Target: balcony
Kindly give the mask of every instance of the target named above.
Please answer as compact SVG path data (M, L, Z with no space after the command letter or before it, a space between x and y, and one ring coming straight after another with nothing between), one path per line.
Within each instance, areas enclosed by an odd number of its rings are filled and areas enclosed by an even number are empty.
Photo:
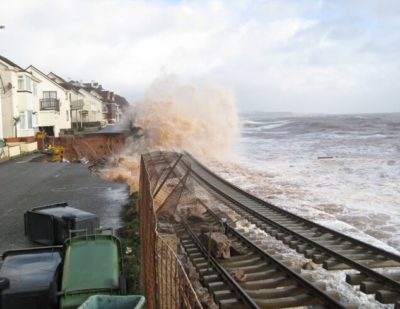
M55 98L46 98L40 100L40 110L54 110L59 111L60 109L59 99Z

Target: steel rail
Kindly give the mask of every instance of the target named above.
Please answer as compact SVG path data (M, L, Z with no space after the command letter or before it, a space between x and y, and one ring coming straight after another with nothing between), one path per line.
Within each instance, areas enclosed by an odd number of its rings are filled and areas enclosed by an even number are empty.
M244 243L256 251L260 256L276 265L278 269L282 270L289 276L293 278L298 284L302 286L309 291L326 305L330 308L343 308L345 307L331 297L326 293L310 282L305 279L301 276L283 264L275 258L266 252L256 244L240 233L230 224L222 222L227 231L232 234L239 239ZM213 216L215 220L219 221L221 218L210 209L206 204L199 200L199 201L208 212Z
M213 267L217 270L218 274L222 277L224 282L234 290L240 300L246 305L250 308L260 308L254 301L240 286L232 277L217 261L207 250L186 222L184 222L183 225L186 230L197 246L204 256L206 257Z
M218 183L226 186L231 190L257 203L261 206L272 209L285 216L290 217L297 221L303 222L311 228L315 227L322 231L333 235L354 244L375 252L377 254L400 263L400 257L394 254L362 242L353 238L317 224L286 211L253 196L216 175L190 155L186 153L186 157L190 159L191 163L192 174L199 180L209 188L216 193L259 220L268 224L289 235L293 235L298 240L313 247L334 258L339 262L343 263L358 271L383 285L379 290L390 290L400 294L400 283L369 268L328 248L294 231L258 212L252 209L228 194L221 189L210 183L210 179L207 179L199 174L194 164L206 173L209 178L211 177ZM184 165L187 163L183 161Z

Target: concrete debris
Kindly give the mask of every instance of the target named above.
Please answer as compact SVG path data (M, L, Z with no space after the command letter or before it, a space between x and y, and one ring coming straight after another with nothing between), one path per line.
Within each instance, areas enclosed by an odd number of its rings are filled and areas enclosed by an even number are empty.
M242 270L239 269L231 272L231 276L236 280L234 281L241 282L245 282L247 278L247 277L246 273Z
M159 233L168 234L175 234L175 232L172 224L171 223L158 221L157 225L157 229Z
M190 220L196 220L196 219L200 220L204 220L203 216L206 211L206 210L200 203L196 201L195 203L189 204L182 206L179 207L179 212L181 216L186 218Z
M199 280L199 275L195 268L192 264L187 256L179 253L178 257L181 262L188 277L204 309L205 308L213 309L217 309L219 308L215 303L212 296L208 291L207 289L203 287Z
M315 268L312 263L308 262L305 262L302 267L302 269L307 270L315 270Z
M210 233L205 233L201 235L200 234L200 239L205 247L210 249L211 255L217 258L221 258L228 259L231 257L230 251L231 247L231 242L225 234L218 232L212 232Z

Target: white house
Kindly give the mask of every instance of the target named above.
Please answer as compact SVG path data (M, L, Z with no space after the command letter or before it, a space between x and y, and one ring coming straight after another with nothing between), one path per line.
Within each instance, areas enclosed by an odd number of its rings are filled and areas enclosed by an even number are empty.
M68 98L70 102L70 108L71 126L76 128L82 126L82 114L84 114L83 107L84 109L84 95L79 92L79 87L74 86L73 84L68 82L59 76L52 72L47 75L58 84L68 91L67 92Z
M71 129L70 104L70 99L68 90L64 88L38 69L31 65L26 70L36 79L40 81L37 85L37 89L36 91L39 99L36 102L35 110L37 111L37 126L38 130L46 131L47 134L58 137L62 129Z
M37 100L37 86L40 80L27 71L23 69L16 64L4 57L0 56L0 84L1 116L1 123L0 137L4 138L19 137L27 137L34 136L36 123L35 103Z
M103 103L101 99L101 96L94 91L90 91L86 89L80 87L79 92L79 93L83 95L83 101L84 105L83 106L82 121L85 122L98 122L102 125L104 121L103 112Z

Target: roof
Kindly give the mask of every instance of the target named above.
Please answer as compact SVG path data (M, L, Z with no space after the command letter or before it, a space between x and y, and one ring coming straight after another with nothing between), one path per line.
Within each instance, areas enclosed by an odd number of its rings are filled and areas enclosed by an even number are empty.
M21 71L25 71L25 70L10 60L0 55L0 60L1 60L9 65L17 68Z
M65 91L65 90L69 90L65 88L61 85L56 82L44 73L32 65L30 65L26 70L30 69L30 68L35 70L38 73L51 82L61 88Z
M128 101L123 97L119 95L115 94L115 103L117 103L120 107L124 107L124 108L129 106L130 105Z
M67 81L63 79L63 78L56 74L52 72L51 71L48 75L51 79L50 75L52 75L61 80L63 83L67 83Z

